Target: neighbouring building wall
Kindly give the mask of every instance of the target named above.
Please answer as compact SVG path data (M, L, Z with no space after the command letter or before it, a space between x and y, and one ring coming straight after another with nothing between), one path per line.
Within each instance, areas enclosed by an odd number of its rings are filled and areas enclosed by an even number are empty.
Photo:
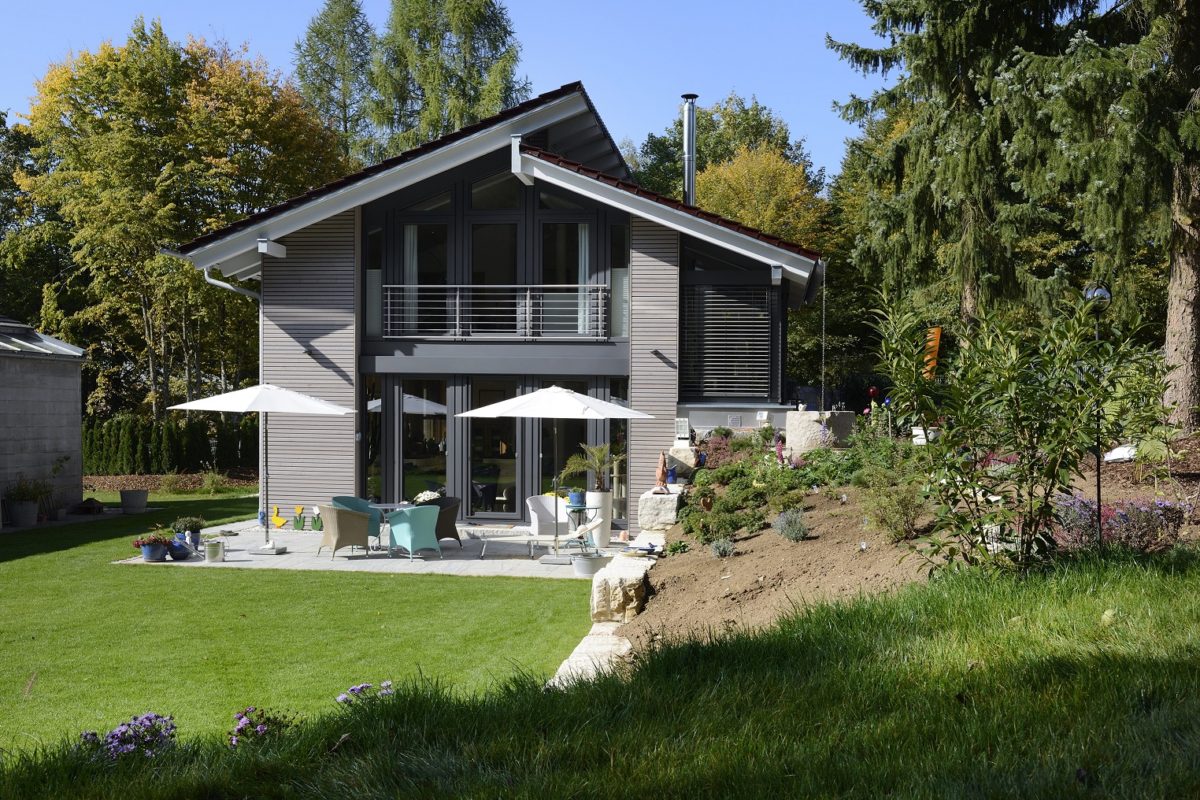
M671 447L674 435L674 420L678 401L679 327L679 233L657 224L633 217L630 234L630 400L632 408L653 415L655 420L630 420L629 467L629 521L631 533L637 532L637 501L641 494L654 486L659 453Z
M355 212L342 213L281 239L288 252L285 259L264 258L262 272L262 380L350 408L356 408L355 383L357 350L356 307L357 274L355 268L356 236ZM276 413L268 418L269 503L280 507L282 515L290 519L292 506L328 503L332 495L356 495L355 442L355 415L337 416L292 415Z
M0 495L21 476L31 480L47 480L55 487L55 504L68 507L82 500L81 415L81 359L47 358L30 355L0 355ZM62 456L68 457L55 478L51 474L56 462Z

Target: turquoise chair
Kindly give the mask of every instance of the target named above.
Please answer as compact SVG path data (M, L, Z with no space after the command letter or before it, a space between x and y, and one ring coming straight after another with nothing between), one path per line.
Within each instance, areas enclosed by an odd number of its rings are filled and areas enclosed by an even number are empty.
M397 548L407 549L411 562L415 551L425 549L436 549L441 558L442 554L436 531L437 522L440 510L437 506L430 505L402 508L388 514L387 518L390 528L389 556Z
M338 496L332 498L331 504L336 508L341 508L368 514L369 518L368 525L368 535L376 540L376 546L381 545L381 529L383 518L381 510L372 506L369 501L351 496Z

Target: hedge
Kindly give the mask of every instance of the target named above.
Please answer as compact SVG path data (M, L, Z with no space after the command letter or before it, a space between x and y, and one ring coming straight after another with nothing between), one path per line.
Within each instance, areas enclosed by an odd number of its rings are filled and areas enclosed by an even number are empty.
M104 420L85 419L83 425L83 459L85 475L162 474L172 472L197 472L213 469L224 472L237 468L258 469L258 415L246 414L239 420L228 414L224 420L174 419L157 421L126 415Z

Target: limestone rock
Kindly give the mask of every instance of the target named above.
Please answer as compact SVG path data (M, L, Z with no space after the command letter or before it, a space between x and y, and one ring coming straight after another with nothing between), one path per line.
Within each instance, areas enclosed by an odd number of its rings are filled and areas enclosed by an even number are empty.
M824 412L810 411L789 411L786 415L786 446L785 451L788 455L801 454L820 447L837 446L845 446L854 426L854 413L849 411ZM821 423L824 416L824 427Z
M618 557L594 576L591 599L591 618L593 622L629 622L640 612L644 604L647 590L646 573L655 561L647 558Z
M683 504L683 497L679 486L670 486L671 491L666 494L656 494L649 490L639 497L638 506L638 526L643 530L666 530L676 523L678 512Z

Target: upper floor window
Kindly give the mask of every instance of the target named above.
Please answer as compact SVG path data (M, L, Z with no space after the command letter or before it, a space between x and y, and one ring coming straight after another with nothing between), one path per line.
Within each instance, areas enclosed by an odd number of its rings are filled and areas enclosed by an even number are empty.
M452 195L450 191L445 191L426 198L405 208L404 211L409 212L432 212L449 213L452 209Z
M471 186L471 209L476 210L519 210L523 184L509 172L504 172L474 182Z

